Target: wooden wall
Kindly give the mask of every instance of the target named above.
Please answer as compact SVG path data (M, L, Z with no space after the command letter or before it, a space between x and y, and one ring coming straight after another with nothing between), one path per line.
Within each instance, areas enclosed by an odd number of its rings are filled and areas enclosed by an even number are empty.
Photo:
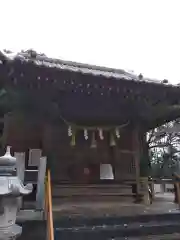
M52 170L52 175L55 180L62 181L68 181L72 180L68 174L73 169L75 175L73 181L86 181L83 171L85 167L91 167L91 180L99 181L99 171L100 163L110 163L112 164L116 180L127 179L135 179L136 176L133 140L133 131L129 128L124 129L120 132L121 136L119 140L116 139L116 146L110 148L109 139L109 133L104 134L105 140L97 140L97 148L90 148L91 144L91 137L89 134L89 139L85 140L82 132L77 133L76 144L74 147L70 146L71 138L68 137L68 126L64 125L50 125L50 124L34 122L27 119L25 123L21 123L13 116L8 116L5 121L4 136L4 145L11 145L14 151L27 151L31 148L42 148L44 155L48 156L49 165Z
M41 146L42 128L42 124L36 121L37 120L29 119L25 120L21 117L16 115L17 114L10 114L5 116L4 125L3 135L2 139L4 147L8 145L12 146L12 150L15 151L25 151L31 148L40 148Z

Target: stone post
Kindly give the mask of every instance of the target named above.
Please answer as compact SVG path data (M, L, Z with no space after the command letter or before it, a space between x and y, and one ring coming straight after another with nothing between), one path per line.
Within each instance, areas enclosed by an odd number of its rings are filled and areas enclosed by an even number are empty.
M0 240L16 239L20 234L21 236L22 229L21 227L15 224L17 215L18 207L18 201L19 197L28 194L32 192L32 185L28 183L25 187L17 175L16 168L16 158L11 156L10 151L10 147L7 147L6 153L4 156L0 157Z

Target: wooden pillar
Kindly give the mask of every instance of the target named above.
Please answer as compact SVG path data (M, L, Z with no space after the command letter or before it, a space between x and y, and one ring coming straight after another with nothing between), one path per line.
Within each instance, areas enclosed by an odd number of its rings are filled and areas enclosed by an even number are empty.
M134 161L136 170L136 198L138 202L141 201L143 201L143 203L148 204L150 203L149 199L148 184L148 176L144 175L141 176L141 172L142 156L144 156L144 143L145 139L144 138L145 134L144 133L139 126L136 125L133 130L132 141L133 139L133 141ZM143 159L144 161L146 160L144 159ZM143 163L146 164L146 162Z
M140 150L139 133L139 129L136 125L133 130L132 137L133 152L133 156L135 165L136 179L136 190L137 198L140 193Z
M9 117L7 113L5 116L4 114L4 127L2 136L1 141L2 149L4 150L7 144L8 135L9 127L9 123L8 125L9 121Z
M179 208L180 208L180 183L178 182L175 183L176 187L177 195L177 200Z

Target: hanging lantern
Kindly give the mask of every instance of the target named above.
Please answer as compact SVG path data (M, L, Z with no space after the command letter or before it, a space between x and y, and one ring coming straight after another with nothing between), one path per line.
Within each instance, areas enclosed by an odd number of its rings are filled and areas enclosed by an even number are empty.
M112 132L110 135L110 146L116 146L115 137L114 139L114 134Z
M93 131L92 136L91 148L96 148L97 147L97 143L95 137L95 131L94 133Z
M84 129L84 136L85 140L88 140L88 133L87 129Z
M75 133L72 133L71 143L70 144L72 147L75 146L76 142Z
M115 130L116 137L119 139L120 137L119 129L117 127Z
M103 140L104 138L103 134L103 130L101 129L99 129L99 136L100 140Z
M72 135L72 127L70 125L68 128L68 136L71 137Z

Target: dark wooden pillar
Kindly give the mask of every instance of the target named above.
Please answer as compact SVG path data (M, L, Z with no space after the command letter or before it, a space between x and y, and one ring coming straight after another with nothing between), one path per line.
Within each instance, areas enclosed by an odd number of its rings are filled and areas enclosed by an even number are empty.
M133 130L132 137L133 154L133 156L135 167L135 172L136 184L136 188L134 184L133 189L135 193L136 191L136 198L138 198L138 196L140 193L140 151L141 147L140 149L139 133L139 127L137 126L135 126Z
M139 128L138 131L138 140L139 164L139 176L140 188L142 200L144 203L145 204L149 205L151 203L153 191L150 192L150 186L148 181L150 174L150 169L149 152L148 145L146 141L146 133L143 128Z

